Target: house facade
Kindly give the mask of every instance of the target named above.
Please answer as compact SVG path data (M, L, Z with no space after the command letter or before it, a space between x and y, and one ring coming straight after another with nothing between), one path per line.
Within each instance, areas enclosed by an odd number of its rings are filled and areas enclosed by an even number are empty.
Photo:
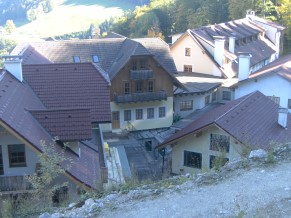
M108 125L104 127L104 131L119 131L124 129L133 130L140 130L170 127L173 120L173 84L180 85L174 76L176 69L175 65L170 53L168 45L162 40L157 38L129 39L125 38L116 38L70 41L58 41L24 44L19 45L13 50L12 54L19 54L23 55L23 64L35 63L41 57L52 63L92 62L101 69L108 78L110 82L110 101L112 120L112 125Z
M68 182L68 194L72 196L76 195L79 188L96 188L96 184L107 181L107 171L103 153L102 124L111 123L109 82L93 64L89 63L21 65L21 56L6 56L5 69L0 70L0 85L2 92L0 102L0 190L3 194L11 192L24 191L32 188L23 176L34 174L39 168L38 154L43 152L42 144L53 147L56 152L64 151L65 158L72 160L69 167L65 162L61 165L66 169L65 176L58 179Z
M218 158L224 163L234 160L244 155L248 155L251 150L262 148L267 149L282 143L288 143L291 141L290 126L291 117L287 109L280 108L276 103L260 92L256 91L212 110L206 113L190 124L170 137L164 142L158 146L159 150L170 146L172 150L171 154L172 160L171 172L175 174L200 172L204 169L208 169L215 167L215 163Z
M233 85L235 92L235 99L245 95L249 93L257 90L263 93L264 95L268 96L273 100L279 105L284 108L288 108L290 113L291 107L291 85L290 81L291 75L291 54L286 56L282 57L273 62L252 74L246 79L242 80L237 83Z

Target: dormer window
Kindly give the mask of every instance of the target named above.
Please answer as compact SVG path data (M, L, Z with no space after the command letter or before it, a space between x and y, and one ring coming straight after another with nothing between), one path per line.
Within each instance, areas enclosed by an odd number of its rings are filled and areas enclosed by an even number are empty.
M80 63L81 61L80 60L80 56L73 56L73 59L74 63Z
M93 55L92 57L92 61L95 63L98 63L99 61L99 59L97 55Z

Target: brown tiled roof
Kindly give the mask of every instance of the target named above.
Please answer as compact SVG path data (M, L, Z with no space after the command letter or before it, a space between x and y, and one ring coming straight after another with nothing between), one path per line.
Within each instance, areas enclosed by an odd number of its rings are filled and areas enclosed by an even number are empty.
M38 110L30 111L31 113L45 129L49 132L52 137L58 137L62 141L77 141L84 140L92 138L92 133L91 116L89 108L85 109L66 109L44 110Z
M198 119L169 138L158 147L162 147L168 145L178 140L183 137L195 132L200 131L204 128L212 125L216 125L228 133L240 142L246 145L250 145L252 149L261 148L265 148L272 145L272 143L285 143L291 141L291 115L288 113L288 123L287 130L278 125L278 111L279 107L277 104L261 93L257 91L233 101L232 101L227 104L214 109L203 115Z
M27 141L39 151L43 150L40 145L40 141L44 140L48 146L52 140L52 136L45 130L29 111L42 110L48 110L36 95L27 82L20 82L14 77L10 73L6 72L0 82L0 123L7 126L21 137ZM95 151L80 142L80 148L81 156L79 157L70 152L65 152L66 157L72 159L72 166L66 171L69 174L81 183L91 187L96 187L96 181L100 180L100 175L99 154ZM55 145L55 149L61 149L61 148Z
M28 43L40 54L41 54L53 63L73 63L73 56L79 56L81 62L92 62L92 56L97 55L99 60L98 65L105 71L106 71L111 79L114 77L127 62L131 56L143 56L141 55L151 56L169 73L176 73L176 68L173 60L170 54L169 48L167 44L158 38L133 39L123 38L110 38L106 39L75 40L50 41L42 42L34 42ZM26 49L28 47L27 43L16 45L10 55L17 55L21 54L28 57ZM33 61L26 58L22 61L25 65Z
M99 73L94 64L90 63L68 63L66 64L53 64L31 65L23 65L23 74L24 80L28 82L28 83L46 107L48 109L73 108L89 108L91 113L91 122L111 122L110 102L109 91L110 93L110 88L106 79Z

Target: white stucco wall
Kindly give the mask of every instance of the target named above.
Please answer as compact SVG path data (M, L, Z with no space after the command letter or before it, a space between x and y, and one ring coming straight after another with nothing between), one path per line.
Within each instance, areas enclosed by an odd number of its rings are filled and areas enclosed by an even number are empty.
M104 132L111 132L112 130L112 124L110 123L102 123L100 125L103 133Z
M127 126L127 121L124 121L124 111L127 110L131 110L131 119L130 123L134 126L136 130L142 130L160 128L169 127L172 125L173 119L173 97L168 97L167 100L160 101L142 102L138 103L118 104L114 103L116 102L111 102L111 111L119 111L120 113L120 129L125 129ZM147 108L154 108L154 119L147 119ZM143 119L139 120L136 120L136 109L143 109ZM159 107L165 107L166 109L166 116L161 118L159 118Z
M247 81L238 85L238 86L235 90L235 99L250 93L258 90L267 96L273 96L280 97L280 106L286 108L288 107L288 99L291 99L291 83L285 79L275 74L273 75L267 76L260 78L257 79L257 81L253 80Z
M182 117L184 117L190 114L195 111L195 110L204 108L206 106L205 103L205 97L208 95L210 95L210 104L211 102L211 93L206 93L208 94L195 95L197 94L179 95L175 95L174 98L174 111L175 115L179 115ZM184 101L190 101L192 100L193 102L193 106L192 110L181 111L180 108L180 103Z
M27 145L25 145L26 165L26 167L10 167L9 165L8 150L8 145L11 144L23 144L21 141L11 134L6 131L5 130L5 134L1 133L0 136L0 144L2 148L2 153L4 169L4 175L1 176L9 176L26 175L33 174L35 171L36 163L38 162L38 158L36 153Z
M192 72L194 72L206 74L210 75L221 76L221 72L213 62L208 56L189 35L185 35L181 40L176 42L170 49L171 49L171 53L175 63L178 71L184 71L184 65L192 65ZM185 48L191 48L191 56L185 56Z
M202 132L202 135L196 138L195 134L191 134L179 140L178 143L173 146L172 153L172 173L178 174L185 173L196 173L201 172L201 170L209 170L209 162L210 155L218 156L222 154L217 151L210 150L210 133L214 133L228 136L228 134L222 130L214 126L213 126ZM184 166L184 151L189 151L193 152L202 153L202 169L200 169ZM244 146L237 142L234 138L230 137L230 146L229 153L226 153L226 158L229 158L230 161L236 159L241 156L244 151Z

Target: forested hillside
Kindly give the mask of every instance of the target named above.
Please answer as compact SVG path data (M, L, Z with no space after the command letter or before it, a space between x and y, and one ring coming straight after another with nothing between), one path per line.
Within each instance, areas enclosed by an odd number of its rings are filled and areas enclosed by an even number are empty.
M245 17L246 10L251 9L255 11L257 16L264 17L269 20L277 22L286 26L285 35L285 46L287 50L291 48L291 0L214 0L151 0L150 4L142 7L137 7L134 11L130 11L124 14L125 15L114 22L106 21L104 26L101 25L101 31L114 31L129 37L159 36L165 38L172 34L183 32L189 28L196 28L203 25L225 22L229 20L242 18Z

